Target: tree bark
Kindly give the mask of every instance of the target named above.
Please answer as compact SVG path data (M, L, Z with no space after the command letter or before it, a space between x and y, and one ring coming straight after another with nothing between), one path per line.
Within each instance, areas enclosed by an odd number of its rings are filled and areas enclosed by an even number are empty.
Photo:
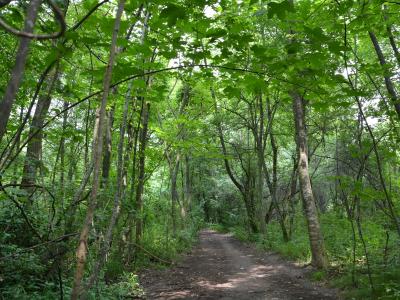
M309 172L308 163L308 150L306 129L304 112L305 112L304 100L297 91L291 91L290 95L293 101L293 106L296 134L296 140L298 147L298 170L301 194L303 199L308 228L309 237L312 256L312 265L318 268L326 268L328 265L328 261L323 238L320 226L317 209L312 189Z
M191 208L192 196L192 184L191 180L190 163L190 159L188 154L185 155L184 172L184 196L185 194L183 208L182 214L183 212L183 217L186 217L188 213Z
M132 169L130 183L129 202L133 204L134 208L135 192L136 177L137 159L138 141L139 135L139 130L142 118L143 110L141 110L137 126L132 126L131 131L133 145L132 164ZM132 260L134 250L133 235L133 228L135 223L134 221L133 212L132 214L133 209L131 208L128 214L128 230L127 234L128 238L127 245L128 243L125 265L128 265ZM134 105L134 110L136 107Z
M65 177L65 132L67 127L68 119L68 112L66 109L63 114L62 132L62 136L60 142L60 185L62 193L62 195L64 191ZM69 102L65 101L64 100L63 109L65 109L69 106Z
M171 212L172 228L172 232L174 238L176 235L177 228L176 221L176 205L179 201L179 197L177 189L177 180L180 162L180 155L179 152L176 156L175 162L171 162L170 166L171 186Z
M86 217L80 234L79 244L76 252L77 262L72 291L71 296L73 300L78 299L81 292L81 284L84 272L88 249L88 239L96 206L97 198L100 182L100 174L103 145L103 136L107 102L109 94L113 67L115 59L117 39L121 21L121 17L124 9L125 0L119 0L115 20L111 44L108 64L105 72L103 84L103 91L99 115L99 124L97 140L93 147L93 160L94 164L93 175L93 185L89 200L88 208L86 213Z
M112 130L114 119L115 105L113 105L111 109L111 110L106 113L107 117L107 124L105 132L104 151L103 163L102 168L102 179L101 186L107 186L111 166L112 146Z
M260 232L265 234L266 230L266 226L265 217L266 206L264 203L264 199L263 195L264 189L264 179L263 175L264 161L264 145L263 141L264 135L264 112L262 94L257 97L258 104L257 106L259 110L259 125L257 130L256 120L254 120L254 127L253 132L256 145L257 158L256 177L257 178L256 187L257 203L259 207L259 213L258 211L260 226Z
M142 230L143 224L143 215L142 217L143 209L143 196L145 177L145 152L147 141L148 122L149 118L150 103L145 103L143 98L143 108L139 141L139 150L138 155L139 161L138 176L138 180L136 192L135 211L136 209L136 245L141 243Z
M40 158L42 150L42 143L43 133L41 129L35 137L31 139L27 145L26 155L25 159L21 184L28 193L32 190L32 185L34 185L36 181L36 177L37 169L39 168L41 160ZM47 87L45 90L45 94L40 96L38 100L33 118L31 123L29 132L29 136L33 134L40 128L43 126L43 125L51 103L51 95L58 78L59 70L58 72L58 65L54 70L47 83Z
M0 143L7 129L7 125L10 115L23 75L27 58L28 57L29 47L31 40L31 38L21 37L16 56L15 64L12 71L11 76L5 91L2 102L0 104ZM28 7L24 25L24 32L29 33L33 33L34 27L37 17L39 8L43 0L31 0Z
M113 230L119 216L120 210L120 200L122 196L123 190L124 163L123 161L124 141L127 122L127 118L130 99L130 93L129 90L125 98L122 121L121 121L117 155L117 183L116 181L117 188L116 192L114 196L114 203L112 213L104 240L100 250L99 256L89 279L86 291L90 290L91 288L97 281L99 273L103 266L105 262L106 256L109 253L113 236Z

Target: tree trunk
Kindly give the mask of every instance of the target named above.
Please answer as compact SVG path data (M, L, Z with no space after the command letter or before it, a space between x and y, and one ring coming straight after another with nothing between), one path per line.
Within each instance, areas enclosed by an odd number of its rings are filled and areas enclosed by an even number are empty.
M258 228L257 224L255 220L254 209L252 205L252 198L249 194L250 190L240 183L236 178L233 173L227 158L227 152L225 143L222 129L222 125L219 120L217 123L217 130L222 150L223 158L226 171L233 184L235 185L242 195L245 204L247 216L248 216L248 221L250 228L253 233L258 233ZM211 86L210 90L212 99L214 100L214 107L217 117L218 114L216 98L214 89Z
M16 56L15 64L11 73L11 77L7 85L3 99L0 103L0 143L6 131L7 125L11 111L13 105L22 79L28 54L31 38L21 37L20 40ZM29 4L26 15L24 26L24 31L27 33L33 33L34 27L37 17L39 8L41 4L42 0L32 0Z
M249 226L252 233L258 233L259 231L256 220L256 213L254 205L254 200L249 190L243 195L243 199L245 204L248 221Z
M103 266L105 262L106 257L110 250L111 244L113 237L113 230L119 216L120 210L120 200L122 196L123 191L124 161L123 163L124 140L127 122L127 118L130 99L130 93L128 92L125 98L123 113L123 117L121 122L117 156L117 183L116 181L117 188L116 192L114 196L114 203L112 213L107 230L102 246L100 250L99 256L88 282L86 289L88 292L97 281L99 273Z
M36 177L37 169L39 168L41 159L40 159L42 148L42 143L43 133L41 129L35 137L31 139L27 145L26 155L24 165L22 178L21 182L21 186L29 193L32 189L32 185L36 183ZM45 90L45 94L40 96L36 105L35 112L30 126L29 135L30 136L43 126L45 118L47 115L51 102L51 95L57 80L58 76L58 65L54 70L48 81L47 86Z
M131 132L133 143L132 166L132 170L130 183L129 202L134 204L135 194L136 175L137 161L137 152L138 144L139 130L142 118L143 110L141 110L141 116L140 114L137 127L133 126L132 125ZM135 223L132 211L132 207L128 215L128 230L127 234L128 238L127 245L128 243L125 265L128 265L132 260L134 250L133 239L133 228Z
M277 212L278 212L279 222L281 228L283 240L288 243L289 239L289 235L285 223L286 214L285 209L283 204L282 210L279 206L277 194L278 178L278 170L277 172L278 164L278 147L273 130L273 113L269 99L267 105L267 115L269 124L269 129L268 134L269 132L270 141L272 152L272 182L270 185L270 191L272 199L272 208L276 208ZM265 160L264 162L264 166L266 169Z
M179 201L179 197L177 189L177 180L180 162L180 156L178 152L174 165L172 161L171 164L170 170L171 178L171 211L172 229L172 233L174 238L176 235L177 228L176 221L176 205Z
M284 217L283 213L280 208L278 203L277 192L277 170L278 148L275 141L275 138L272 131L272 114L270 113L270 109L268 109L269 131L268 133L270 137L270 141L272 150L272 182L271 179L270 174L267 167L264 155L261 156L263 167L264 174L271 197L271 202L269 207L264 217L265 223L267 224L271 221L273 214L274 210L276 210L278 214L278 220L281 227L283 238L285 242L289 240L287 231L286 227L284 223Z
M206 196L204 190L202 193L202 197L204 202L203 207L204 214L205 216L205 220L206 222L210 222L211 220L211 206L210 202L209 197Z
M182 210L183 217L186 217L191 207L192 197L191 173L190 170L190 162L189 155L187 154L185 155L184 174L184 196L185 194L183 206L183 212Z
M384 18L386 22L388 22L386 25L386 31L393 51L398 65L398 68L400 68L400 55L393 33L392 28L392 24L389 23L388 21L388 17L386 12L386 8L384 5Z
M112 130L114 119L115 105L113 105L110 111L107 112L107 124L105 132L104 151L103 163L102 168L102 179L101 186L107 186L110 170L111 165L112 147Z
M392 103L399 118L400 118L400 99L399 99L397 94L393 83L389 75L385 74L384 77L385 85L388 93L390 97ZM376 53L381 66L384 67L387 65L386 61L378 41L375 35L372 31L369 31L369 35L372 43L374 47Z
M138 180L136 192L135 211L136 209L136 244L140 244L141 240L143 223L143 215L142 217L143 209L143 196L145 176L145 152L147 141L148 122L149 118L150 103L145 103L143 98L143 108L141 125L139 141L139 150L138 155L139 161Z
M86 261L88 249L88 239L96 206L97 198L100 182L100 174L103 144L103 136L107 102L109 94L113 67L115 58L117 38L120 27L121 18L124 8L125 0L120 0L118 3L118 9L116 14L108 64L105 72L103 84L103 92L100 109L97 141L93 146L93 160L94 164L93 175L93 185L89 200L86 216L80 235L79 244L76 252L77 262L72 291L71 296L73 300L78 299L81 292L81 284L84 273L84 269Z
M61 204L62 210L64 207L65 185L65 139L66 133L65 133L67 125L68 117L68 111L65 109L68 107L69 103L66 101L64 101L64 105L63 106L64 110L63 117L62 132L62 136L60 142L60 186Z
M312 256L312 265L318 268L325 268L328 266L328 262L322 234L319 221L317 209L315 202L310 179L308 164L308 152L307 137L306 133L304 100L297 91L292 91L290 94L293 100L293 106L296 134L296 140L298 147L298 155L299 159L298 164L298 168L300 187L304 205L308 228L309 237Z
M298 165L295 157L293 157L293 166L290 185L290 192L288 202L289 200L289 227L288 238L290 239L292 236L293 227L295 214L295 206L296 208L295 198L297 186L297 180L298 176L297 175L298 170L297 172Z
M14 164L13 173L13 183L16 185L19 177L18 171L19 173L19 168L18 164ZM21 135L19 134L17 134L15 138L15 152L17 156L18 154L18 150L20 147L21 139ZM23 120L23 116L24 110L22 105L20 108L19 119L19 123L22 124Z
M254 129L253 128L254 137L256 144L257 159L256 174L257 181L256 186L257 204L259 208L259 213L258 211L260 226L260 232L265 234L266 230L266 226L265 217L266 206L264 203L263 190L264 192L264 182L263 171L264 163L263 165L264 159L264 145L263 141L264 135L264 112L262 94L257 97L258 102L259 116L259 126L258 130L256 125Z

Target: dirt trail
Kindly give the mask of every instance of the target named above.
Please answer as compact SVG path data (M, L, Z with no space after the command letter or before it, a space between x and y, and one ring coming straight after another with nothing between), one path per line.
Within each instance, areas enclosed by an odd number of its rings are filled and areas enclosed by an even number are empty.
M167 270L147 270L140 275L141 282L145 288L147 299L262 299L277 300L302 299L307 300L338 299L336 291L318 286L305 279L306 270L284 261L276 255L261 253L250 246L244 244L235 239L229 234L223 234L208 230L200 232L199 244L176 266Z

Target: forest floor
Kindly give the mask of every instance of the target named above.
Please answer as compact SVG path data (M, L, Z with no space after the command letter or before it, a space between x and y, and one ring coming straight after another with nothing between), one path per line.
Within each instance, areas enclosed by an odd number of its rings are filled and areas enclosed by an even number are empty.
M145 270L140 275L140 281L144 288L147 299L262 299L279 300L302 299L306 300L339 299L337 291L316 284L307 279L311 270L283 260L278 255L259 251L252 246L239 241L230 234L224 234L209 230L200 231L199 241L192 251L183 257L179 263L170 269L160 270Z

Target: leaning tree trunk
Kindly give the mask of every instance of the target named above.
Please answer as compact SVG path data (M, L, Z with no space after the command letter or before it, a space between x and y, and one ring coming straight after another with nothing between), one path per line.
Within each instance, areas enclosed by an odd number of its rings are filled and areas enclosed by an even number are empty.
M24 73L25 65L28 56L29 46L32 39L25 37L21 37L16 56L15 64L13 69L11 73L11 77L6 88L3 99L0 103L0 143L6 131L7 125L11 111L13 105ZM24 27L24 32L29 33L33 33L34 26L36 22L38 11L42 1L40 0L31 0L26 15Z
M103 84L103 92L99 114L99 119L98 134L96 142L93 146L93 160L94 164L93 175L93 185L89 200L86 216L80 235L79 244L76 251L77 263L71 296L73 300L78 299L81 292L81 286L87 255L88 243L88 239L96 206L97 198L100 182L100 178L101 162L103 146L103 136L107 102L109 94L113 67L115 58L118 33L120 28L121 18L124 8L125 0L120 0L118 3L118 9L116 14L108 64L105 72Z
M308 228L309 237L312 256L312 265L318 268L325 268L328 266L328 262L322 234L319 221L317 209L312 189L309 172L308 163L308 150L306 130L305 126L304 101L300 94L296 90L290 93L293 100L293 106L296 134L296 140L298 147L298 155L299 159L298 164L298 170L301 194L303 199Z
M389 75L385 74L384 77L385 85L388 93L390 97L392 103L399 118L400 118L400 100L397 94L392 80ZM377 39L374 33L375 32L369 31L369 35L372 43L373 45L379 61L380 65L384 68L387 64L381 48Z
M124 144L125 134L127 123L127 118L129 106L130 98L130 93L128 92L125 98L123 113L123 117L121 122L119 139L117 155L117 190L114 196L114 203L112 213L104 240L100 250L99 257L93 269L92 274L87 285L86 290L90 290L91 288L97 281L100 271L105 263L106 257L110 250L113 237L113 230L119 216L120 210L120 199L122 198L123 188L123 177L124 165L123 158Z
M395 37L394 37L392 29L392 24L389 23L388 16L386 12L386 7L384 7L384 18L387 23L386 25L386 29L387 35L389 39L391 47L394 53L398 66L399 69L400 67L400 53L396 43Z

